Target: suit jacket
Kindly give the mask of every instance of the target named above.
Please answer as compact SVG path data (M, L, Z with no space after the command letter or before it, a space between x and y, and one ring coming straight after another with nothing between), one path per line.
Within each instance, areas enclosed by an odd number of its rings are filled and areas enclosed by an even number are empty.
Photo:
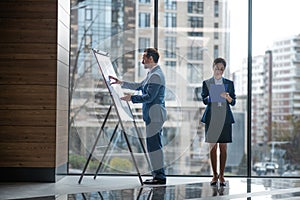
M208 124L210 123L211 117L212 102L211 101L209 89L210 89L211 84L216 84L214 83L214 79L213 77L209 79L204 81L203 82L202 89L202 93L201 94L203 103L207 106L201 120L201 122ZM225 91L229 93L230 97L232 98L232 102L230 103L229 104L227 100L225 104L226 106L226 116L225 123L233 123L235 122L231 109L229 105L234 106L236 102L236 97L235 92L234 85L233 81L230 80L222 77L224 86L225 86Z
M142 103L143 119L147 125L151 122L162 122L166 121L167 115L165 105L165 77L159 65L147 73L147 77L143 81L138 83L134 82L123 82L122 88L125 88L135 90L141 90L143 95L131 95L131 99L133 103Z

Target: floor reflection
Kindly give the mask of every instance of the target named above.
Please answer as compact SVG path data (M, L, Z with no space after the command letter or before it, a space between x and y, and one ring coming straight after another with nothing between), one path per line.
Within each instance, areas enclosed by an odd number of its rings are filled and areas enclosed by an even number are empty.
M132 189L105 191L75 194L69 194L67 199L72 200L89 199L112 200L119 199L130 200L134 199L139 200L164 200L199 199L203 198L208 199L214 199L218 196L222 196L227 199L251 199L252 194L257 199L280 199L284 198L286 199L298 197L300 200L300 180L296 179L287 181L283 179L242 179L233 179L229 182L227 181L226 187L214 186L210 186L209 182L202 182L198 183L177 185L159 186L145 186Z
M229 188L223 187L217 187L219 186L212 187L207 183L198 183L194 184L190 184L171 186L156 186L154 187L146 186L134 189L119 190L109 191L96 192L76 194L69 194L68 199L72 200L72 199L76 200L83 199L113 199L111 200L120 199L131 199L144 200L148 199L155 200L163 200L186 199L195 199L205 197L216 196L220 195L220 196L228 194Z
M159 186L140 186L136 177L101 177L101 180L94 180L93 177L87 177L82 184L78 184L78 177L72 177L70 176L54 184L50 183L40 183L24 184L19 183L11 184L9 183L0 185L0 199L52 200L181 200L186 199L190 200L201 199L240 199L238 200L251 199L280 199L289 200L300 199L300 178L275 177L257 178L238 178L230 177L226 178L226 187L214 186L210 186L210 179L198 177L185 178L173 177L168 178L167 184Z

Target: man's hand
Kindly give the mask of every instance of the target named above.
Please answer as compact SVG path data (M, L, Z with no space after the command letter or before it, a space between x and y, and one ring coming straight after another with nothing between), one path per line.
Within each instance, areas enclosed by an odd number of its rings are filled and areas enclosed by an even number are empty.
M109 78L111 82L109 83L112 84L122 84L122 81L117 78L110 75L109 74ZM112 83L112 81L113 81L113 82Z
M131 94L127 94L129 95L126 95L120 98L120 99L128 102L129 101L131 101Z

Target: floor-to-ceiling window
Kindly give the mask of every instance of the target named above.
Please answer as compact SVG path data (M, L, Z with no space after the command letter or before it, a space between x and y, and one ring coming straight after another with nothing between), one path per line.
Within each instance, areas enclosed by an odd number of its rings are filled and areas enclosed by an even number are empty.
M99 173L120 174L134 174L136 170L121 128L115 130L118 117L114 109L107 115L109 108L113 103L104 83L91 48L95 48L109 53L115 70L119 78L131 81L141 81L147 73L140 61L144 47L157 47L161 55L160 62L166 77L166 103L168 114L168 119L164 126L163 135L166 171L168 175L211 175L208 143L204 143L204 125L200 122L205 106L197 95L197 91L201 91L202 81L212 76L212 60L217 57L225 58L228 66L223 76L234 81L238 103L232 108L235 119L233 127L233 142L229 144L225 175L241 176L252 175L281 175L297 173L297 160L300 151L298 135L300 108L297 108L298 88L297 68L300 64L299 30L296 25L297 16L293 15L278 2L274 3L268 0L259 1L251 0L213 0L173 1L136 0L124 1L109 0L101 1L92 0L78 1L73 0L71 8L71 62L70 81L71 87L69 167L69 173L80 173L93 149L93 154L86 173L95 173L101 159L103 163ZM148 173L149 169L138 140L131 133L125 133L130 135L129 139L142 174ZM132 132L139 131L144 135L144 124L141 118L141 105L130 104L135 117L137 128L132 128ZM251 117L248 117L248 77L249 62L252 70ZM299 4L297 0L288 0L285 4L289 5L292 11ZM251 33L248 25L249 17L254 19ZM249 2L253 3L253 13L249 13ZM248 61L249 50L252 54L252 63ZM101 127L106 118L108 119L102 131ZM95 141L100 132L101 136L95 146ZM250 49L248 38L252 36ZM250 133L252 141L247 141ZM251 154L251 164L247 164ZM115 136L109 145L114 132ZM266 13L266 8L272 11ZM249 166L252 171L248 173Z
M296 0L288 0L283 2L267 0L260 1L256 0L252 0L253 4L253 11L252 15L253 19L252 60L252 123L252 135L251 148L252 146L253 175L266 176L299 176L300 138L299 132L300 118L300 108L299 101L300 93L299 86L300 80L299 76L300 58L300 26L297 25L297 20L300 16L296 9L300 6L300 2Z
M169 174L180 175L210 175L211 171L209 155L209 145L204 142L204 124L199 122L203 113L205 106L200 99L195 98L195 93L196 89L201 89L202 81L212 77L212 63L214 58L219 57L224 57L227 61L229 66L226 70L225 77L230 79L234 79L233 73L238 70L242 59L247 57L247 20L248 18L247 1L178 1L164 0L166 1L159 1L158 17L163 16L164 18L159 18L158 29L158 48L162 53L162 57L161 63L165 69L167 75L167 88L170 88L176 96L173 100L168 102L168 110L171 115L177 116L166 122L165 127L166 130L177 130L178 134L176 134L173 140L176 145L170 144L166 145L166 161L170 164L168 169L170 169ZM239 105L233 108L236 122L233 126L233 143L228 145L228 158L227 162L226 173L232 175L246 175L246 158L247 154L246 131L246 108L240 102L245 101L244 97L237 91ZM232 21L232 16L237 16L242 15L237 21ZM173 133L173 131L167 131L166 136ZM248 80L246 73L244 79ZM236 43L240 43L238 48Z

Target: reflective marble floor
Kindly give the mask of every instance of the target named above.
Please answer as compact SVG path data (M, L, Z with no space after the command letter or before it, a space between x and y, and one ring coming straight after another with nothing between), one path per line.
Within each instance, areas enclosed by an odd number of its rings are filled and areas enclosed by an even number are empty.
M109 199L113 200L117 199L126 200L144 200L148 199L157 200L170 200L193 199L289 199L300 199L300 178L253 178L249 179L243 178L226 178L227 182L226 188L218 186L214 187L210 186L210 177L168 177L166 186L141 186L138 177L132 176L100 176L95 179L89 176L85 176L80 184L78 183L79 177L75 176L68 176L55 183L0 183L0 199L34 199L38 200L49 199L65 200L90 199L96 200ZM145 179L150 177L142 177Z

